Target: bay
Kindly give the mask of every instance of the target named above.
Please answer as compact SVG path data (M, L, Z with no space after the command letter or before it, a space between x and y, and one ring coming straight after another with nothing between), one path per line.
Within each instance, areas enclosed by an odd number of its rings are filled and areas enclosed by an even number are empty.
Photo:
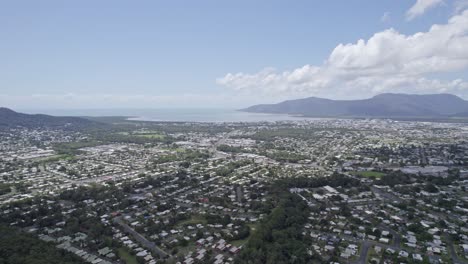
M57 116L123 116L128 117L128 120L143 121L168 122L264 122L262 121L270 122L281 121L304 120L311 119L306 117L288 115L284 114L274 114L252 113L237 111L233 109L195 108L162 108L158 109L39 109L29 109L23 110L23 112L37 114L35 113L47 114Z

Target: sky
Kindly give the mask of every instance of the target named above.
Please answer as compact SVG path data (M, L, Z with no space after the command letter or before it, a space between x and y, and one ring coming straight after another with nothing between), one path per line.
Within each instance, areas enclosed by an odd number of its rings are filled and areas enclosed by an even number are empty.
M468 100L468 0L401 0L253 1L249 0L223 1L154 1L84 0L76 1L50 0L12 1L0 0L0 105L16 109L171 108L238 108L260 103L272 103L284 100L314 96L335 99L349 99L366 98L384 92L419 93L452 93Z

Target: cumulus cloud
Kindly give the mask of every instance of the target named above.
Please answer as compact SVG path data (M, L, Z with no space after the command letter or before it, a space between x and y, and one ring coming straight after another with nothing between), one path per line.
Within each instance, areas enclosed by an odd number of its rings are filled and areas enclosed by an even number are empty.
M468 8L468 0L458 0L454 2L454 8L455 14L458 14L464 10Z
M417 0L415 4L407 11L406 16L407 20L411 20L425 13L427 10L443 3L443 0Z
M325 62L319 66L308 65L289 71L282 72L269 68L253 74L239 73L229 73L222 77L217 79L217 83L240 91L261 91L265 93L281 94L292 93L299 95L307 94L320 95L327 95L331 94L348 97L373 94L386 91L419 92L445 92L452 91L460 92L468 88L467 83L462 80L444 80L430 79L430 75L466 70L468 66L468 16L468 9L461 13L450 18L446 24L434 25L426 32L419 32L412 35L404 35L392 28L375 34L367 40L359 39L356 43L340 44L335 47Z

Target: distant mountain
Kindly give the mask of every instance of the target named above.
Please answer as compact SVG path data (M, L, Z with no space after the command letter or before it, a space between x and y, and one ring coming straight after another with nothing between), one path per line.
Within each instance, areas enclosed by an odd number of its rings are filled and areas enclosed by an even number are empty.
M429 94L425 95L407 94L400 94L384 93L368 99L356 100L334 100L312 97L294 100L290 100L275 104L255 105L239 111L262 113L275 113L322 117L335 117L339 116L346 117L444 117L467 116L468 110L468 102L459 97L449 94Z
M19 113L7 108L0 107L0 129L20 127L31 128L53 128L76 129L83 128L95 125L101 125L100 123L89 120L84 118L76 117L59 117L40 114L29 114Z

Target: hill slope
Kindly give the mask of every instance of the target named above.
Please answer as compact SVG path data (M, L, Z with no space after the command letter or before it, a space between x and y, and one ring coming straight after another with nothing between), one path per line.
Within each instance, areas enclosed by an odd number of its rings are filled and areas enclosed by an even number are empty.
M0 129L20 127L31 128L53 128L76 129L83 128L95 125L101 125L101 124L84 118L76 117L59 117L40 114L33 114L35 115L19 113L7 108L0 107Z
M464 113L468 112L468 102L454 95L448 94L429 94L425 95L405 94L395 94L387 93L378 95L368 99L356 100L333 100L314 97L286 101L276 104L270 104L256 105L240 110L245 112L268 113L275 113L299 115L310 116L323 116L327 117L336 116L383 117L439 117L456 116L460 113Z

